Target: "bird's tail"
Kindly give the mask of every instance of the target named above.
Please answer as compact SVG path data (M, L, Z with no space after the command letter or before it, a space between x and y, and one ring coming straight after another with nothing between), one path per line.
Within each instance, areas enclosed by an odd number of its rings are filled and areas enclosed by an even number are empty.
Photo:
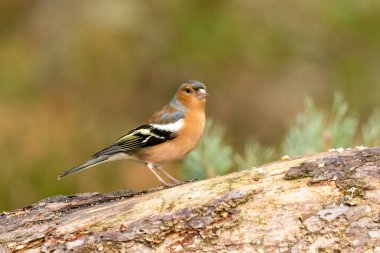
M86 169L99 164L102 163L106 162L109 158L109 156L100 156L89 160L86 162L70 169L58 175L58 180L73 173L77 172L81 170Z

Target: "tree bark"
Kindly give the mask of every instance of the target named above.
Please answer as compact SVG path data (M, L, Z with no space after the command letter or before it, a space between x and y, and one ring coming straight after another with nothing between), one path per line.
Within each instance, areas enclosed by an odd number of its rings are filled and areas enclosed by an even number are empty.
M206 180L193 182L167 189L158 188L145 192L121 191L108 194L90 193L52 197L18 210L3 213L0 217L0 252L61 252L65 251L86 252L185 252L193 251L216 252L380 252L380 148L355 148L305 156L285 161L279 161L259 167Z

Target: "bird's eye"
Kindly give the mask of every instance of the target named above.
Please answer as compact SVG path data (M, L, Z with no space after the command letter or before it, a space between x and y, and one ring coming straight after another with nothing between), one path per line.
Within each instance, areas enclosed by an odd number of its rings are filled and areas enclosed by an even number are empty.
M187 93L191 93L191 92L190 88L186 88L185 91Z

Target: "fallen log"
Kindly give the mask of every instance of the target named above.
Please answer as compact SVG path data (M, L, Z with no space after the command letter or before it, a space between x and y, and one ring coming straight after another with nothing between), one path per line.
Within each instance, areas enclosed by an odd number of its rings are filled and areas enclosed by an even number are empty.
M355 148L305 156L285 161L279 161L254 168L206 180L193 182L167 189L157 188L145 192L123 191L111 193L87 193L52 197L18 210L1 213L0 218L0 252L61 252L65 251L86 252L182 252L186 251L257 252L380 252L380 148Z

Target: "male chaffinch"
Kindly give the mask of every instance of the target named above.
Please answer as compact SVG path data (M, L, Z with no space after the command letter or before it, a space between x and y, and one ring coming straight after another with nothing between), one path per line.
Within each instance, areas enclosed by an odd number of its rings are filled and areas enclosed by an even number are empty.
M150 117L147 122L131 130L125 135L116 140L112 145L94 154L91 159L84 163L70 169L59 175L58 180L72 173L106 162L122 159L132 159L143 162L164 186L171 186L182 182L171 176L160 167L160 165L180 159L193 150L199 141L203 133L205 125L205 107L207 94L205 85L197 81L192 80L181 85L175 95L169 103ZM157 173L159 171L167 176L173 183L168 183Z

